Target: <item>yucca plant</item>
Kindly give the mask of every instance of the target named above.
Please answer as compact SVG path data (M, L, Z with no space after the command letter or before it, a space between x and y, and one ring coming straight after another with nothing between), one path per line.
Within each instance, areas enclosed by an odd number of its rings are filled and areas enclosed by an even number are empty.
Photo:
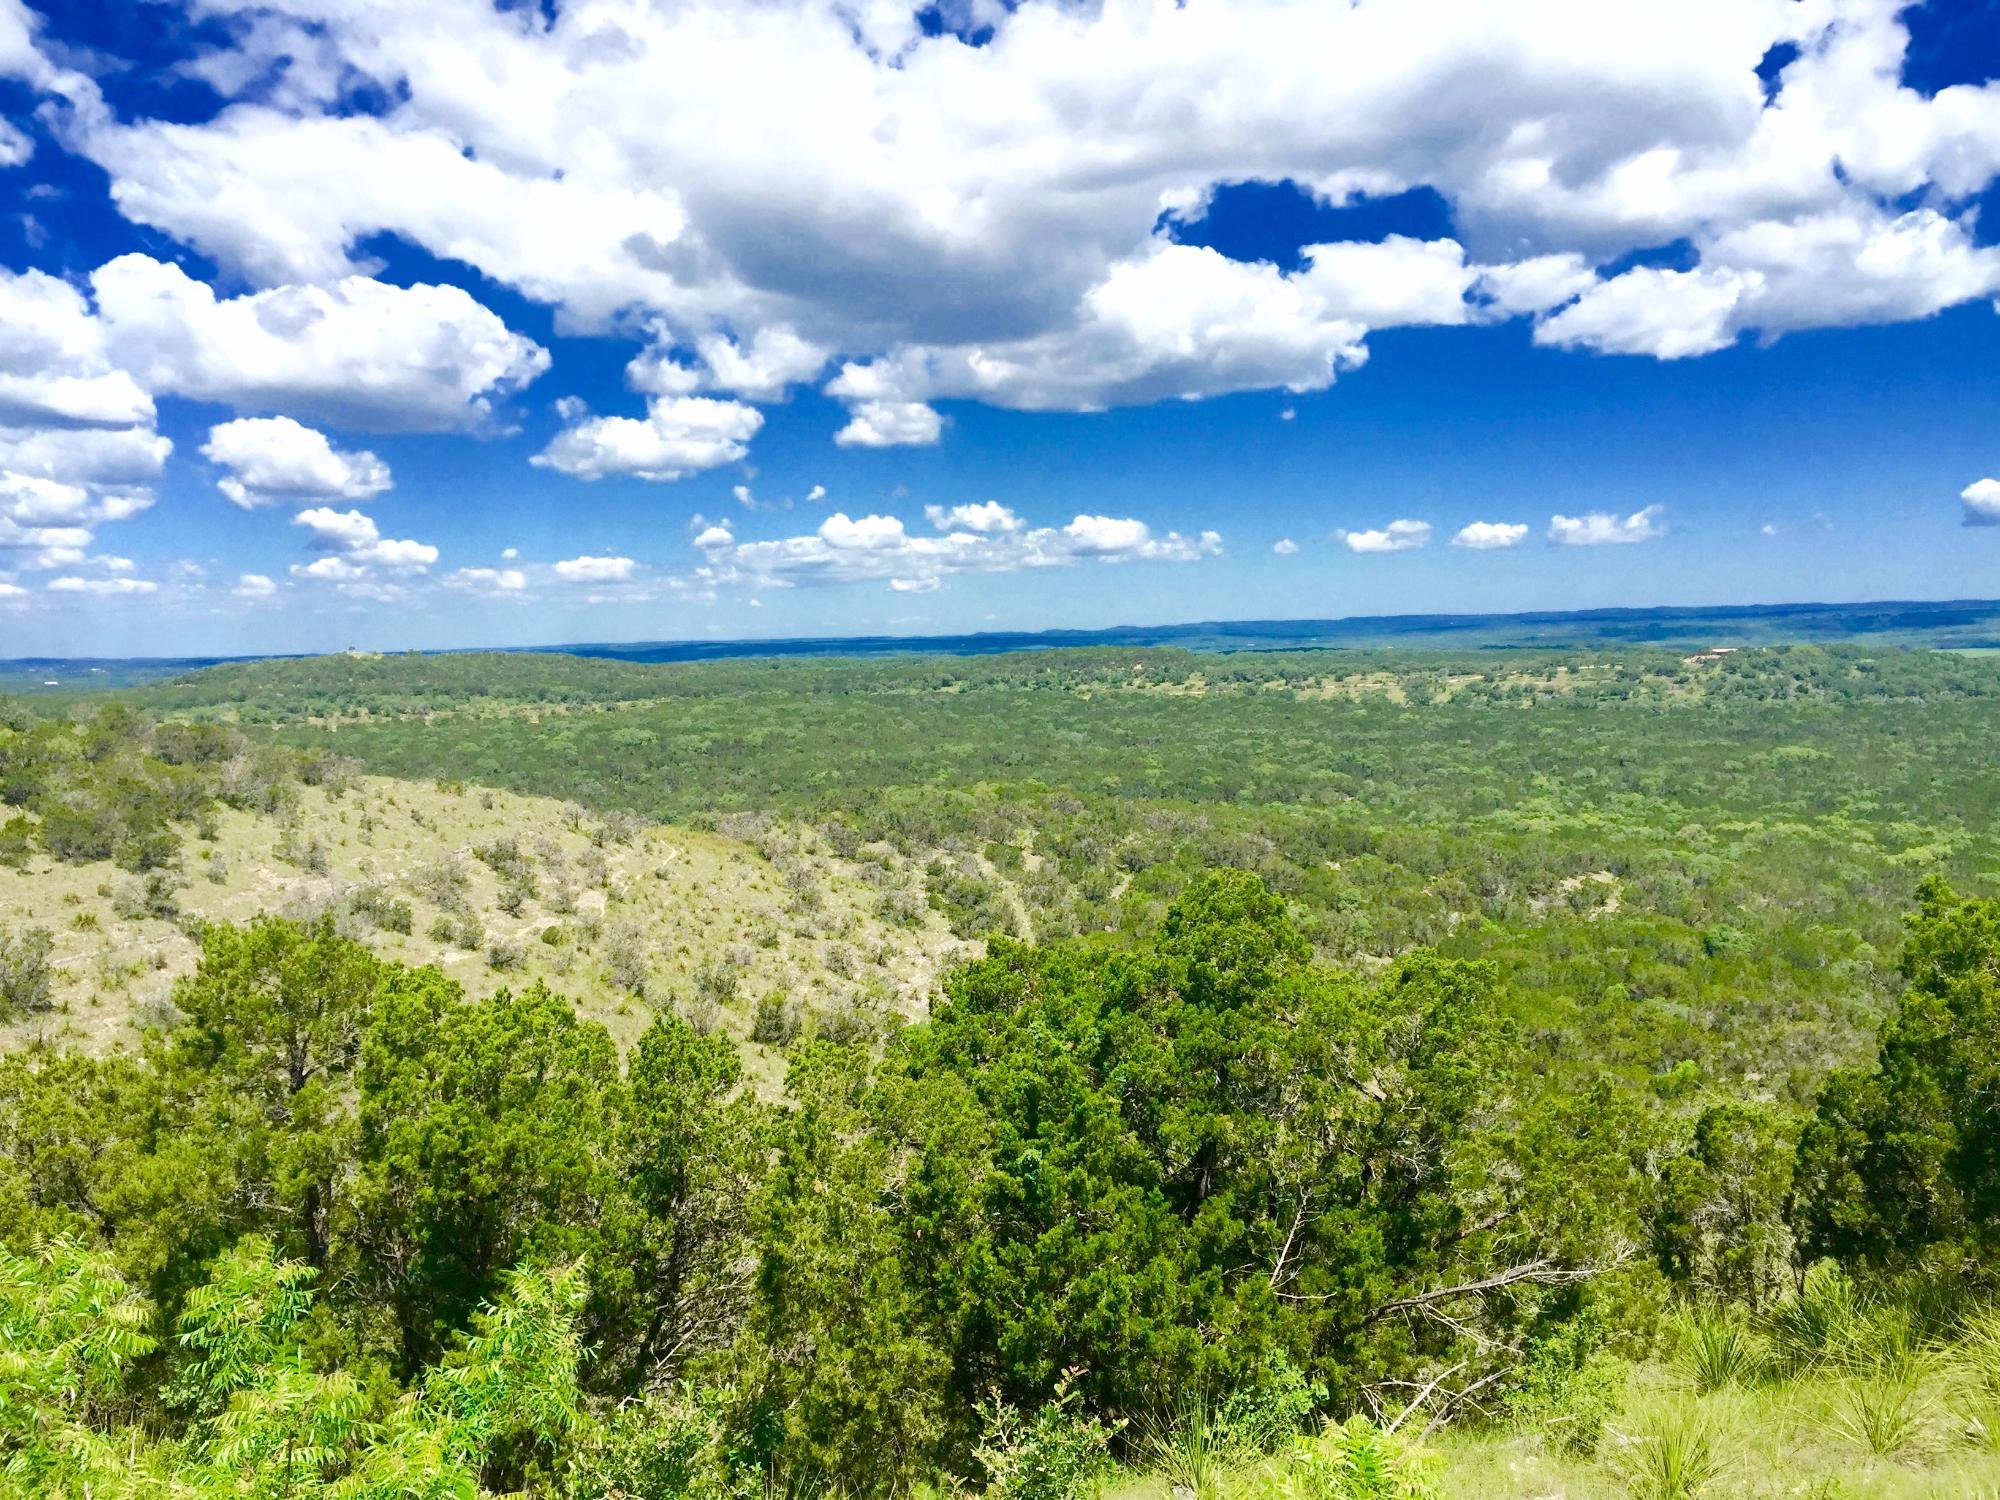
M1838 1379L1828 1400L1822 1424L1832 1435L1874 1457L1892 1458L1906 1455L1929 1444L1939 1410L1922 1374L1879 1368Z
M1855 1320L1863 1314L1862 1302L1852 1280L1831 1263L1823 1263L1810 1269L1798 1293L1770 1310L1763 1319L1764 1330L1776 1363L1787 1373L1797 1373L1814 1368L1842 1343Z
M1640 1429L1629 1437L1615 1464L1632 1500L1697 1500L1708 1492L1721 1474L1713 1417L1696 1402L1682 1400L1655 1411Z
M1143 1424L1140 1447L1150 1465L1176 1495L1197 1500L1219 1500L1230 1487L1233 1476L1249 1457L1220 1417L1220 1410L1205 1395L1197 1394L1183 1401L1170 1419Z
M1699 1306L1684 1314L1678 1322L1675 1366L1699 1395L1753 1382L1763 1371L1767 1362L1762 1344L1743 1316L1729 1308Z
M1961 1325L1950 1362L1949 1372L1955 1400L1975 1434L1989 1444L2000 1443L2000 1309L1987 1308L1973 1314Z

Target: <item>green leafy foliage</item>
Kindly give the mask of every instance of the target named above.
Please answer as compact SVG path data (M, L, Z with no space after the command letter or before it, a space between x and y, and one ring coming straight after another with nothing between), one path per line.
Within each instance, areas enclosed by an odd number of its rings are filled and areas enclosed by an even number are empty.
M153 723L122 702L110 701L72 719L40 719L0 714L0 803L22 810L0 823L0 862L23 866L36 850L65 861L114 860L129 872L142 873L177 863L183 838L179 827L218 802L272 812L284 804L304 777L325 785L347 774L341 764L317 753L303 757L273 745L253 745L236 731L212 724Z
M575 1267L510 1274L500 1303L482 1311L473 1333L385 1413L349 1372L316 1367L289 1337L311 1305L312 1268L275 1259L269 1242L252 1237L219 1260L214 1277L187 1297L175 1341L189 1353L176 1388L196 1415L166 1437L130 1419L134 1367L153 1349L147 1302L101 1257L58 1240L32 1256L0 1255L0 1494L103 1496L471 1496L505 1479L522 1455L568 1446L582 1420L575 1380L582 1281Z
M2000 1247L2000 901L1962 899L1936 879L1926 882L1902 960L1906 991L1883 1028L1873 1069L1842 1069L1830 1078L1801 1140L1798 1164L1801 1237L1807 1252L1880 1267L1909 1266L1938 1255L1987 1262Z
M18 1493L286 1494L885 1495L972 1483L1038 1500L1088 1496L1119 1461L1203 1499L1427 1495L1441 1426L1509 1423L1536 1462L1590 1466L1635 1495L1721 1493L1723 1405L1809 1382L1812 1441L1857 1459L1917 1462L1991 1428L1980 1312L1999 1248L2000 907L1929 880L1905 933L1894 916L1924 869L1980 878L2000 793L1983 750L2000 682L1990 664L1845 651L1763 651L1697 670L1671 658L1204 657L1124 651L949 662L661 669L467 659L245 668L157 690L160 700L272 722L308 752L257 751L233 725L154 723L122 709L0 728L0 779L26 859L118 857L137 871L116 897L166 911L184 889L173 841L217 798L284 799L282 770L339 776L334 744L375 766L560 787L603 814L757 810L777 901L828 912L807 846L993 940L909 1020L864 994L803 1024L797 994L768 994L746 1049L715 1023L739 973L711 963L625 1047L541 983L472 1003L444 973L382 961L352 934L406 930L409 904L364 889L328 917L212 927L139 1058L24 1051L0 1062L0 1460ZM462 942L510 964L532 932L483 928L462 897L467 860L444 849L411 881ZM604 922L634 1014L676 936L568 906L565 928ZM524 903L558 878L521 840L489 836L472 851ZM27 931L0 948L0 981L53 958ZM827 965L851 964L853 941L826 918Z
M46 929L31 928L18 932L0 935L0 1021L44 1011L51 1003L51 953L54 941Z

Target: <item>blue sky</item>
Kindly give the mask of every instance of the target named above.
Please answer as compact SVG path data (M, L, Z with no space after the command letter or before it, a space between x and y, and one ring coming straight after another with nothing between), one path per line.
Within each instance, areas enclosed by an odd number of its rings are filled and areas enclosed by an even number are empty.
M1792 0L1639 5L1107 0L1100 6L688 1L662 9L603 0L497 9L481 0L292 0L34 8L0 3L0 655L190 653L1091 626L1174 620L2000 594L2000 389L1994 380L2000 241L2000 6Z

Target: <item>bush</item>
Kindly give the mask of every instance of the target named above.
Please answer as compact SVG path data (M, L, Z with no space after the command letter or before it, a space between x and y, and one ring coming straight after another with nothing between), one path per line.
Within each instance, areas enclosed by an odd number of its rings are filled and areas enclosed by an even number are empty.
M1097 1494L1108 1465L1108 1447L1115 1430L1079 1411L1075 1392L1065 1387L1030 1418L997 1401L987 1412L987 1437L975 1453L988 1478L986 1494L993 1500L1077 1500Z
M1257 1500L1431 1500L1437 1493L1432 1479L1437 1466L1431 1457L1395 1433L1357 1415L1317 1440L1298 1438L1285 1456L1263 1467L1261 1482L1251 1489Z
M478 949L484 941L483 927L476 917L468 913L455 914L444 913L434 919L427 930L429 936L433 941L448 942L461 949L471 951Z
M789 1045L797 1036L800 1026L800 1012L797 1003L780 993L773 991L760 998L753 1019L752 1040L765 1045L782 1048Z
M1632 1500L1696 1500L1708 1492L1720 1473L1714 1423L1705 1411L1694 1402L1680 1402L1658 1411L1635 1433L1618 1466Z
M24 815L15 815L0 824L0 866L24 869L32 854L35 844L35 824Z
M1298 1369L1282 1356L1272 1356L1266 1363L1259 1380L1236 1391L1222 1405L1217 1415L1218 1424L1231 1444L1247 1453L1266 1454L1276 1451L1306 1428L1316 1407L1327 1398L1326 1387L1308 1381Z
M11 937L0 936L0 1020L47 1011L52 1005L52 971L48 959L53 946L52 936L45 928L30 928Z
M692 1405L684 1399L657 1394L621 1405L572 1462L566 1491L571 1500L635 1500L639 1497L669 1497L673 1500L748 1500L759 1493L758 1477L733 1464L713 1402L697 1397Z
M1764 1369L1767 1361L1761 1343L1744 1318L1730 1307L1699 1306L1684 1314L1679 1321L1674 1364L1699 1395L1754 1381Z
M1597 1451L1608 1423L1617 1411L1630 1374L1627 1363L1604 1350L1605 1334L1600 1320L1587 1310L1532 1342L1508 1402L1513 1414L1554 1450L1575 1457L1589 1457Z
M349 899L350 909L357 915L366 919L379 929L408 935L413 929L413 912L408 902L396 898L384 887L377 885L366 885L357 889Z

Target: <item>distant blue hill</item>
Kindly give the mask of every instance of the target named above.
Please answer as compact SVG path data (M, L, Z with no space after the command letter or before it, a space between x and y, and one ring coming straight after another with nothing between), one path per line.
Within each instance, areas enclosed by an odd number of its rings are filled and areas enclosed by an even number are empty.
M1322 648L1400 648L1433 650L1560 649L1856 642L1955 649L2000 649L2000 599L1637 608L1490 614L1416 614L1316 620L1215 621L1168 625L928 636L872 636L720 641L597 642L493 649L570 654L635 662L680 662L757 657L858 657L903 654L973 655L1082 646L1169 646L1198 651L1288 650ZM28 692L132 685L234 660L281 659L272 657L105 658L25 658L0 661L0 691Z
M1885 644L2000 648L2000 600L1967 600L1639 608L1497 614L1365 616L1323 620L1216 621L1169 625L907 637L837 637L725 642L581 643L534 649L639 662L687 661L755 656L848 656L898 654L974 655L1080 646L1171 646L1200 651L1284 650L1338 647L1405 647L1431 649L1563 648L1614 645L1741 645L1874 640Z

